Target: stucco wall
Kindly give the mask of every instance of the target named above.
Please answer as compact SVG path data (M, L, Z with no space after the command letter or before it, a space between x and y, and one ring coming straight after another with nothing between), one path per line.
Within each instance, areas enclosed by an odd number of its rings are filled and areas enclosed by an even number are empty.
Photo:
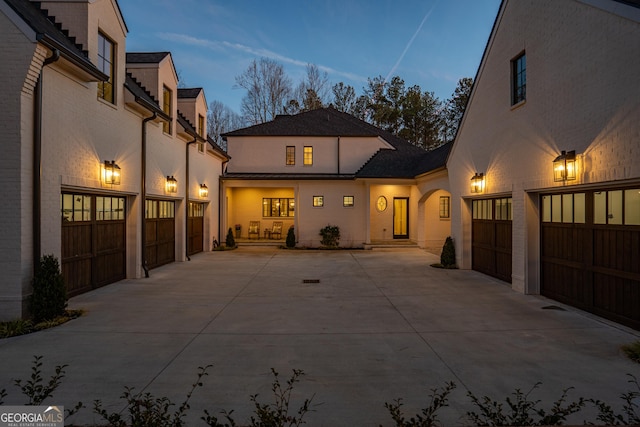
M228 171L232 173L250 172L255 173L340 173L345 174L354 173L358 170L380 149L389 147L388 143L377 137L266 137L243 137L237 136L228 138L228 152L233 160L229 165ZM313 165L303 165L303 152L304 146L313 146ZM286 146L295 146L295 165L286 165Z

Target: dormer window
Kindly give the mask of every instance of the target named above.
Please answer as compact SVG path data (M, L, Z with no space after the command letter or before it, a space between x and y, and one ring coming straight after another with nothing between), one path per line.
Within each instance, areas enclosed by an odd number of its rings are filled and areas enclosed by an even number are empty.
M205 121L204 116L199 114L198 117L198 122L197 126L198 126L197 130L198 134L199 135L203 138L205 138ZM204 142L202 141L198 141L198 151L200 152L204 152Z
M115 103L115 96L114 92L115 82L115 69L114 65L115 61L115 48L114 43L103 34L99 32L98 37L98 68L105 74L109 76L109 80L102 82L98 82L98 97L111 103Z
M172 115L172 91L167 87L163 85L163 100L162 109L164 113L171 117ZM172 121L163 121L163 132L170 134L172 133Z
M523 52L511 61L512 75L512 100L511 104L515 105L525 101L526 99L526 54Z

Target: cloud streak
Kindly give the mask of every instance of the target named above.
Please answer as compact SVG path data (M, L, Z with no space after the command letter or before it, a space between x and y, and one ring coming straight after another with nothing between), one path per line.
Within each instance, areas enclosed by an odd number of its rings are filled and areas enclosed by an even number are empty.
M167 41L194 46L206 48L217 52L234 51L242 52L253 56L270 58L278 61L298 67L306 67L309 62L287 57L271 50L260 48L255 48L238 43L232 43L227 41L211 40L203 39L184 34L165 32L157 34L159 38ZM355 81L364 81L367 79L353 73L340 71L320 64L316 64L319 70Z
M416 30L408 42L400 56L385 78L384 82L388 81L395 72L401 62L417 36L418 35L434 9L437 2L436 2L427 13L423 18L421 22Z

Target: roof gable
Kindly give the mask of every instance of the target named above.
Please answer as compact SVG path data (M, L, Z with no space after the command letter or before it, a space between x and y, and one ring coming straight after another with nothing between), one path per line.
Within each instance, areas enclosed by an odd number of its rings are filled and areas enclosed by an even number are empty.
M48 48L52 50L58 50L61 56L97 80L107 80L108 76L103 73L89 60L88 53L80 44L77 44L75 38L69 36L69 32L59 23L57 23L53 17L48 16L46 10L41 9L40 3L34 2L27 0L3 0L17 15L17 16L35 32L35 41L42 43Z
M416 146L401 138L346 113L341 112L331 107L304 112L296 115L285 115L277 116L273 121L233 131L222 135L223 138L244 136L261 137L284 136L339 137L374 137L387 143L388 148L379 149L354 175L358 178L406 178L411 179L419 175L445 166L446 157L449 151L450 144L432 151L428 151Z

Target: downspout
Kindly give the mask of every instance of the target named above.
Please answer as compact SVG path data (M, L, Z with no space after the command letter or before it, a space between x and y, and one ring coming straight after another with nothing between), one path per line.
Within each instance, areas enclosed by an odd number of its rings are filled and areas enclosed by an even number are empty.
M223 194L223 178L225 174L225 167L228 162L228 160L221 162L221 175L218 181L218 232L219 244L221 245L223 241L223 235L226 239L226 234L223 234L223 220L222 222L223 214L223 203L226 209L226 194ZM226 223L228 219L225 214L224 218Z
M33 199L32 218L33 240L33 252L34 272L39 270L41 251L41 209L42 173L42 119L43 97L42 89L43 73L45 67L59 60L60 54L59 49L53 49L51 56L44 60L35 88L34 99L34 131L33 140L34 144L33 159Z
M341 137L339 136L338 135L337 144L337 171L339 175L340 173L340 150L341 146L340 141Z
M147 130L146 126L148 122L157 118L157 113L154 112L152 116L146 118L142 121L141 162L141 206L140 210L141 224L141 255L142 267L145 274L145 278L149 278L149 271L146 256L146 172Z
M188 222L189 214L189 146L197 142L198 137L194 135L194 140L187 143L186 146L186 174L185 181L186 179L185 196L185 254L188 261L190 261L189 252L189 220Z

